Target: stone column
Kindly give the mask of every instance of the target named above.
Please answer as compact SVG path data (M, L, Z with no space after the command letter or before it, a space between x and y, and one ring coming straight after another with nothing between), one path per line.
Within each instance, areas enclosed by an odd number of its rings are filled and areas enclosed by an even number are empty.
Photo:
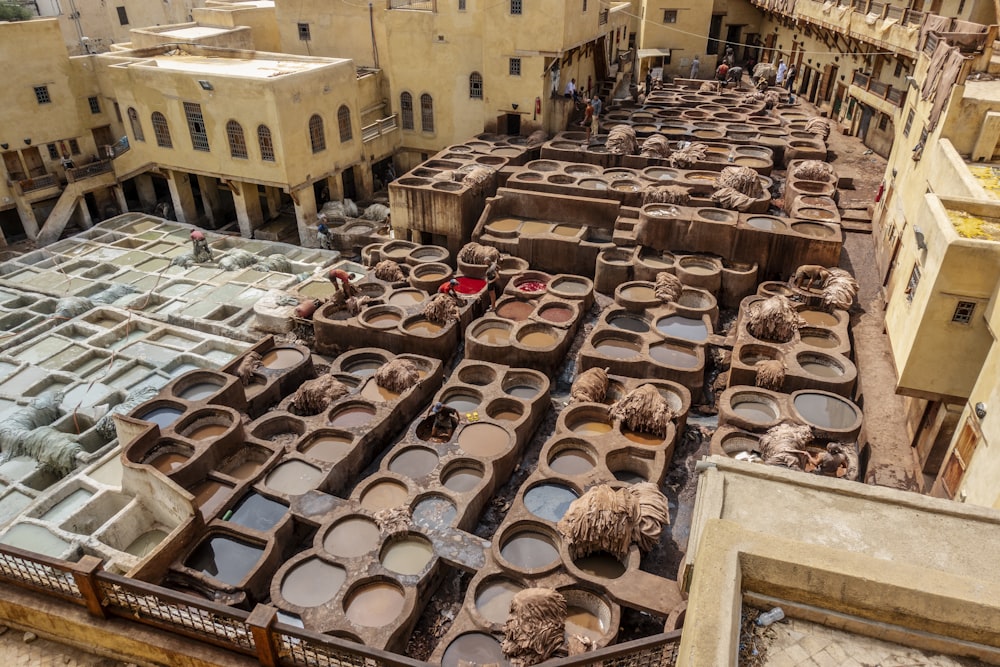
M15 196L16 207L23 227L27 237L31 240L36 240L39 230L39 224L31 203L20 196Z
M78 201L77 208L78 213L77 218L78 224L84 229L90 229L93 225L93 221L85 197L80 197Z
M265 186L265 196L267 204L269 219L276 219L280 214L282 190L276 187L270 186Z
M342 201L344 198L344 191L342 181L342 173L338 173L330 176L326 179L330 194L330 201Z
M236 210L236 214L241 236L252 239L254 229L261 226L264 222L262 208L256 183L233 182L237 190L233 197Z
M197 176L204 209L207 217L213 228L221 226L225 223L225 219L221 214L218 179L201 175Z
M299 233L299 243L306 247L316 247L317 204L313 185L309 185L292 193L292 197L295 204L296 219Z
M369 162L362 162L353 167L355 178L355 185L359 192L359 198L369 199L374 193L374 176Z
M113 188L114 193L120 213L125 213L129 211L127 200L123 188L121 184L116 184Z
M190 180L190 175L184 172L171 170L169 174L168 181L175 217L180 223L197 224L198 216Z
M140 203L143 210L152 211L157 203L157 198L153 181L153 177L147 173L143 173L133 178L136 187ZM124 212L128 209L123 209Z

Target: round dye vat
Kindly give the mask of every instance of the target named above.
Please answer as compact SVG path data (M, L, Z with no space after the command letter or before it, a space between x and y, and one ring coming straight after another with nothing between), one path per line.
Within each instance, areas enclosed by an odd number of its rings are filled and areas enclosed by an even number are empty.
M231 523L262 532L270 531L287 513L288 507L281 503L261 495L255 492L251 492L239 503L228 520Z
M508 579L496 579L481 587L477 593L475 600L475 608L483 618L489 622L499 625L505 623L509 615L510 603L514 596L525 588L519 584Z
M515 287L522 291L532 293L544 291L546 288L546 283L536 280L529 280L515 284Z
M528 385L515 385L504 389L506 393L517 398L526 399L530 399L534 397L540 392L538 388Z
M373 418L375 414L375 409L368 406L354 405L338 411L330 416L329 425L345 428L351 428L363 426L369 423Z
M755 423L768 423L774 421L779 416L777 407L760 399L756 399L745 395L741 397L735 397L731 402L732 409L734 414L748 421Z
M392 472L412 478L422 477L436 468L439 460L438 455L432 450L416 447L403 450L390 461L388 468Z
M575 236L580 232L580 227L569 225L556 225L553 230L553 233L557 235L571 237ZM580 184L586 183L591 181L585 181Z
M545 348L550 347L556 344L558 340L555 335L546 331L533 331L519 337L517 341L529 348Z
M552 565L559 557L558 551L551 539L541 533L529 531L524 531L518 533L503 543L500 551L501 555L507 562L516 567L527 570L533 570Z
M645 446L658 446L664 444L664 437L652 434L628 430L623 429L622 433L625 438L634 443Z
M818 377L832 379L843 377L845 373L844 369L831 360L827 360L822 357L811 355L802 355L798 359L800 365L804 371Z
M454 492L459 493L463 493L471 490L477 487L483 479L483 474L481 471L471 467L460 466L452 469L447 472L442 480L445 487Z
M263 552L262 548L238 540L223 536L214 536L204 540L198 545L184 563L186 567L203 573L227 585L238 586L256 566Z
M651 345L649 351L650 357L660 363L677 368L688 369L698 368L699 363L699 359L697 354L692 350L684 347L667 344Z
M374 328L383 329L387 329L395 327L400 322L402 318L401 314L390 312L383 312L364 319L364 323Z
M828 349L833 349L839 347L839 341L836 336L830 335L820 330L812 330L800 329L800 339L802 344L817 348Z
M587 637L594 641L598 640L606 633L607 629L605 625L598 616L589 610L579 606L572 605L568 605L565 623L565 631L567 636L579 635Z
M290 495L299 495L314 489L322 477L322 470L298 460L284 461L276 467L265 477L265 485L276 491Z
M605 338L595 345L595 351L608 357L624 359L638 356L640 349L640 344L625 340L610 338Z
M416 276L419 280L424 281L433 281L440 282L444 280L449 274L442 272L429 271L425 273L421 273Z
M324 549L333 555L348 558L361 556L368 553L379 545L381 538L378 526L370 520L361 518L350 518L336 524L326 535L323 542Z
M533 304L522 301L514 300L503 304L496 311L497 315L506 319L517 321L522 321L526 319L531 315L535 308Z
M374 374L386 361L375 359L361 359L361 360L350 362L342 367L344 372L360 377L368 377Z
M405 330L410 333L414 333L428 336L433 335L441 331L442 325L426 320L418 320L405 326Z
M836 232L831 228L821 224L805 222L791 224L792 230L808 236L824 238L836 236Z
M839 321L837 317L833 314L821 311L807 310L799 311L798 315L808 324L818 326L833 326L837 325Z
M294 366L304 359L304 355L300 350L289 348L276 348L266 353L261 360L261 364L265 367L272 370L280 370L289 368Z
M583 450L577 449L566 449L559 452L552 457L549 462L549 466L554 472L565 475L576 475L588 473L595 467L596 463L589 453Z
M575 433L584 436L597 435L601 435L612 431L612 423L593 419L573 423L569 428Z
M467 425L460 433L458 439L458 444L461 449L470 455L482 457L491 457L506 452L512 444L512 437L505 428L492 424L480 422Z
M188 456L174 452L164 452L155 456L150 460L145 462L163 473L168 474L184 465L189 460Z
M346 602L345 607L346 617L354 624L366 627L382 627L394 621L399 615L403 608L405 600L403 593L396 586L386 583L379 582L364 586L355 591Z
M327 462L335 462L340 460L350 452L353 440L347 437L338 435L323 435L308 442L302 449L302 453L307 456L314 459Z
M530 220L523 223L520 231L521 235L533 235L547 233L552 230L553 225L549 223L540 221ZM559 175L554 176L550 176L548 180L561 179L566 178ZM572 183L572 178L567 180Z
M162 429L168 427L174 423L181 414L183 414L183 410L173 407L166 406L159 407L149 411L138 417L140 419L155 423Z
M856 408L846 400L836 396L818 393L802 392L795 396L792 404L805 421L820 428L842 430L854 426L857 421L858 415Z
M219 383L205 381L190 385L177 395L181 398L190 401L201 400L210 396L220 390L222 385Z
M649 324L644 320L636 316L630 315L619 315L609 318L608 323L612 327L636 333L644 333L649 331Z
M511 232L516 230L521 226L522 222L519 218L506 217L489 221L486 225L486 228L492 231L501 232Z
M374 402L390 402L395 400L400 397L400 392L395 392L380 386L373 378L368 380L362 389L360 395L365 398Z
M614 476L616 480L629 484L635 484L642 483L647 481L646 477L636 472L628 470L619 470L614 472Z
M229 425L211 424L207 424L194 429L189 433L185 434L185 437L195 440L204 440L211 439L223 434L229 429Z
M486 287L486 280L466 277L458 277L457 279L458 283L455 288L455 291L461 294L475 294L480 292Z
M429 497L419 501L413 509L412 518L414 524L427 528L443 528L451 525L457 515L457 509L451 501L440 497Z
M408 306L423 302L426 296L423 292L416 290L397 290L388 297L387 302L389 305Z
M555 323L563 323L571 321L573 318L574 314L571 309L560 306L551 306L541 309L539 312L539 316L543 319Z
M453 408L461 413L470 412L478 408L481 402L478 396L466 393L456 393L448 396L444 401L445 405Z
M770 217L758 216L754 216L746 219L746 224L759 230L772 231L784 228L784 224L778 220Z
M493 414L489 415L494 419L500 421L518 421L524 413L511 410L501 410Z
M559 278L554 281L549 286L551 290L567 294L577 295L582 294L586 294L588 290L588 285L580 281L567 278Z
M652 287L640 285L634 285L622 289L620 292L621 297L633 301L639 301L644 302L655 300L655 293Z
M659 332L666 336L697 342L701 342L707 339L709 332L704 322L700 319L689 318L676 315L671 315L659 319L656 323L656 327Z
M702 260L695 258L688 258L680 262L680 267L690 274L697 275L712 275L718 272L721 268L716 264L706 260ZM714 209L701 209L698 214L713 220L724 220L728 218Z
M616 557L604 552L600 552L583 557L574 560L574 564L581 570L596 577L608 579L614 579L619 577L626 572L626 567Z
M373 512L403 505L408 497L408 489L403 485L396 482L382 481L371 486L361 495L361 506Z
M346 572L344 568L333 565L314 557L306 560L293 568L286 574L281 583L281 596L291 604L302 607L317 607L332 599L340 589L346 579Z
M387 569L400 575L416 575L423 571L434 555L432 545L429 540L414 535L410 535L404 539L394 541L383 549L380 559L383 566Z
M499 667L506 667L510 664L505 658L499 641L486 633L472 632L461 635L449 644L441 659L441 667L461 667L469 665L495 665Z
M488 344L497 345L503 344L508 342L510 338L510 332L507 328L495 326L489 326L477 330L474 335L479 340Z
M579 497L577 493L568 487L554 484L540 484L528 490L524 495L524 505L528 511L539 518L553 522L558 522L566 512L573 501Z

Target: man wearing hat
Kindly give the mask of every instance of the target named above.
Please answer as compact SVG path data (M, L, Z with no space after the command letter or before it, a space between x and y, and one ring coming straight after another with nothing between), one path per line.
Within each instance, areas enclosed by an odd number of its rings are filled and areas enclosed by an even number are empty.
M317 228L317 238L321 249L328 250L333 250L333 241L326 225L322 223L320 223Z

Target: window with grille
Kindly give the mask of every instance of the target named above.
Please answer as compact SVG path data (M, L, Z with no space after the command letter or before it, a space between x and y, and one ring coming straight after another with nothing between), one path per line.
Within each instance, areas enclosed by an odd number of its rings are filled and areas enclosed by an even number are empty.
M465 11L466 9L466 0L458 0L458 10L461 11Z
M229 120L226 126L226 133L232 158L248 159L248 155L244 132L242 127L236 120Z
M49 92L48 87L43 85L44 86L34 86L34 91L36 98L37 104L46 104L51 103L51 98Z
M338 117L338 127L340 136L340 140L342 143L352 140L353 134L351 124L351 117L350 110L346 105L342 105L338 110L337 119Z
M151 122L158 147L172 148L172 142L167 121L164 115L159 112L154 112L151 117Z
M976 303L969 301L958 301L952 318L952 322L963 324L968 324L970 323L976 307Z
M664 10L663 17L663 23L668 24L672 24L677 22L677 18L678 14L677 10Z
M914 264L909 279L905 293L908 301L912 301L921 277L921 272L918 265Z
M411 94L407 92L403 92L400 96L400 105L401 125L403 130L414 130L414 116L413 103Z
M431 95L425 93L420 97L421 107L421 116L422 132L434 132L434 121L433 100Z
M78 142L76 138L72 138L68 140L70 151L72 155L80 155L81 153L80 147Z
M98 114L101 112L100 105L98 97L94 96L95 97L88 97L88 103L90 110L92 114Z
M520 76L521 72L521 58L509 58L509 74L512 76Z
M271 133L268 127L264 125L260 125L257 129L257 134L261 157L262 161L267 161L276 162L275 155L273 146Z
M523 9L522 4L522 0L510 0L510 13L513 15L521 15Z
M116 9L120 25L128 25L129 22L125 6L117 6Z
M469 83L469 92L470 98L477 99L483 99L483 80L481 74L477 72L473 72L470 76Z
M889 122L889 116L886 114L881 114L880 117L878 126L879 130L886 130L888 126Z
M56 146L54 143L51 143L46 146L50 159L55 160L60 159L60 155Z
M583 0L582 5L582 12L586 14L588 6L588 2L587 0Z
M914 118L915 113L914 109L909 109L903 131L904 136L908 137Z
M311 41L310 23L301 23L301 22L297 24L299 39L302 41Z
M309 121L309 134L312 152L317 153L325 150L325 137L322 117L317 114L311 117Z
M208 152L210 149L206 128L200 104L185 102L183 104L186 117L192 142L192 146L196 150Z
M138 114L134 108L129 107L127 113L134 138L138 141L145 141L143 132Z

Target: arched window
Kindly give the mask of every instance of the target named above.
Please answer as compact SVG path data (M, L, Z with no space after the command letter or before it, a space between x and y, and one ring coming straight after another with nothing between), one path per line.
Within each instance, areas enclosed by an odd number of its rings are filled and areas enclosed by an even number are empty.
M172 142L167 121L163 114L159 112L153 112L151 119L153 129L158 147L172 148Z
M420 97L421 111L421 116L422 132L434 132L433 98L430 94L425 93Z
M257 129L257 133L261 157L262 161L267 161L276 162L271 133L268 127L264 125L260 125Z
M413 103L411 94L407 92L403 92L400 96L400 103L401 125L403 130L414 130L414 124Z
M482 99L483 95L483 82L482 75L477 72L473 72L469 78L469 92L470 98L477 99Z
M231 120L227 122L226 129L231 155L234 158L248 159L248 154L245 138L242 126L236 120Z
M352 139L351 117L350 110L346 105L342 105L338 110L338 124L341 143L349 141Z
M317 153L325 150L325 138L322 118L317 114L311 117L309 121L309 134L312 152Z
M127 112L134 138L138 141L145 141L143 132L137 111L133 108L129 106Z

